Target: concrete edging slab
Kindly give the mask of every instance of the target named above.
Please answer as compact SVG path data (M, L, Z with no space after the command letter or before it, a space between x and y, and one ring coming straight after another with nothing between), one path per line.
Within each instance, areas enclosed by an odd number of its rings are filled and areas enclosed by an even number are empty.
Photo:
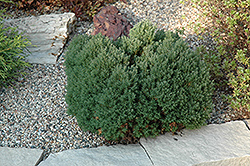
M37 149L19 148L0 147L0 166L32 166L36 165L37 162L43 153L43 150Z
M204 126L200 129L192 130L183 129L183 135L174 136L170 133L154 138L147 139L142 139L141 143L146 149L155 165L158 166L164 165L167 166L190 166L198 163L215 161L222 160L230 158L239 157L250 155L250 132L243 121L234 121L223 124L215 124Z
M27 61L31 63L46 64L56 64L56 62L63 50L67 39L70 33L74 31L74 26L76 22L76 18L74 13L64 13L62 14L53 14L27 17L15 19L9 19L4 21L5 26L16 27L18 31L23 32L26 37L30 40L33 46L28 46L28 48L31 53L31 55L27 57Z
M63 166L76 165L97 166L95 165L102 166L118 166L116 165L123 166L152 166L150 159L147 156L145 152L142 147L138 144L135 144L131 145L121 145L107 146L103 146L95 148L88 148L82 149L68 150L50 155L47 159L39 164L39 166L59 166L57 165Z
M250 165L250 156L245 156L243 157L231 158L229 159L217 161L211 162L207 162L194 165L195 166L245 166Z

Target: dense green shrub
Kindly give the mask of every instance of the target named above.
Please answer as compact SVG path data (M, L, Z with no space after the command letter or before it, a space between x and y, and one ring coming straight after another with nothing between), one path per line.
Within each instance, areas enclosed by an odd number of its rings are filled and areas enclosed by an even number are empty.
M28 66L30 65L25 61L25 59L28 54L24 52L27 51L26 46L30 45L30 42L26 39L14 28L9 27L5 27L4 24L2 16L3 11L1 11L0 14L0 87L4 85L5 86L14 81L21 74L26 74L21 70ZM0 0L0 1L4 2L8 2L7 1L3 0Z
M250 53L250 0L191 0L196 6L200 8L203 12L201 16L201 21L197 22L195 27L198 34L208 32L215 38L218 44L217 51L219 52L211 52L208 57L210 63L212 67L212 71L216 71L215 75L219 76L219 78L228 84L233 90L232 95L228 97L229 101L234 109L239 110L246 110L250 111L250 67L249 63ZM205 18L209 20L202 28L200 22L204 22Z
M200 59L200 55L196 52L191 51L186 44L177 33L160 31L156 31L156 27L146 21L138 24L130 30L129 38L125 37L120 38L116 41L112 41L99 34L95 36L78 36L71 42L67 52L65 61L67 78L68 82L67 89L66 101L68 105L68 113L76 117L79 125L84 130L88 130L92 132L102 133L107 140L117 140L155 136L162 132L177 130L177 124L181 124L188 128L196 128L204 125L212 106L211 98L213 85L210 79L209 73L204 62Z

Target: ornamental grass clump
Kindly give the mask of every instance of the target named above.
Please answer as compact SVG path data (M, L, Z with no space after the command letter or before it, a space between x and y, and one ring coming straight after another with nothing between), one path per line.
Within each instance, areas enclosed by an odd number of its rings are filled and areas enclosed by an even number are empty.
M68 82L67 89L66 101L68 105L68 113L76 117L79 125L83 130L101 134L108 140L120 141L124 140L132 142L142 137L152 137L168 131L175 132L178 128L179 124L191 129L205 125L206 120L212 107L212 93L213 87L206 64L202 61L198 52L193 52L178 34L168 31L157 31L156 27L147 21L143 21L130 30L129 37L122 37L115 41L110 40L100 34L93 36L78 36L71 42L65 60L67 78Z
M4 26L3 13L5 9L0 11L0 88L3 86L7 86L12 83L16 81L17 78L26 74L23 70L24 69L28 66L31 66L25 60L25 58L30 54L26 53L28 52L27 46L31 45L30 41L22 36L16 29L17 28L10 27L6 27ZM9 3L11 1L1 0L0 1L1 2Z

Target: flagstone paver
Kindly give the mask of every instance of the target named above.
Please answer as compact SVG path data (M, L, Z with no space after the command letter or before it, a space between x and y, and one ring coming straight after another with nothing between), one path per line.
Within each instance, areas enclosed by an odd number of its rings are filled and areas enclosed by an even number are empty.
M20 148L16 148L0 147L0 166L35 166L36 162L37 163L41 156L43 152L43 150L37 149Z
M250 155L250 132L243 121L235 121L222 124L210 125L194 130L188 130L184 129L182 136L178 135L174 136L170 133L165 134L155 138L145 139L141 140L142 145L146 148L149 154L156 166L190 166L194 164L198 164L204 162L208 162L222 160L230 158L239 157Z
M229 159L217 161L211 162L207 162L194 165L195 166L249 166L250 164L250 156L245 156L243 157L231 158Z
M31 42L34 46L29 46L28 48L32 54L26 60L31 63L46 64L55 64L58 57L62 52L67 39L70 33L74 31L74 26L76 22L76 18L74 13L65 13L63 14L54 14L37 16L37 17L33 16L29 17L14 19L5 20L5 26L17 27L20 32L24 32L24 34Z
M123 145L105 146L94 148L89 148L73 150L69 150L53 154L52 154L47 158L48 159L44 161L38 166L71 166L75 165L84 166L150 166L152 165L150 160L143 149L139 144L133 144L131 145Z

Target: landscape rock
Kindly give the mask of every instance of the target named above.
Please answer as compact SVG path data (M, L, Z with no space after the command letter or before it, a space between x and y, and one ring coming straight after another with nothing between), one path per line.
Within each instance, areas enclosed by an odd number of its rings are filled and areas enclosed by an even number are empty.
M0 166L35 166L36 164L39 160L42 155L43 151L44 150L36 149L20 148L16 148L0 147Z
M129 30L133 27L129 22L125 16L123 14L119 13L118 9L114 6L108 6L101 9L101 11L99 13L94 16L93 21L95 29L94 30L91 34L91 35L95 35L99 33L110 38L111 39L115 40L123 35L128 36L129 34Z
M195 166L243 166L250 165L250 156L243 156L245 157L240 157L232 158L224 160L217 161L211 162L207 162L194 165Z
M89 148L73 150L69 150L53 154L52 154L44 161L39 164L39 166L68 166L72 165L87 166L119 166L152 166L151 162L147 156L144 150L137 144L133 144L131 145L123 145L105 146L94 148Z
M74 13L65 13L63 14L57 14L43 15L35 17L35 16L28 17L16 19L11 19L5 20L5 26L9 26L16 27L20 32L24 32L24 34L31 42L34 46L29 46L28 48L32 54L26 60L31 63L46 64L55 64L58 58L62 52L65 44L68 38L70 33L74 32L74 26L76 22L76 18Z
M212 124L213 125L204 126L199 129L191 130L184 129L179 135L172 135L172 133L168 133L164 135L159 136L155 138L141 139L140 143L144 146L155 165L156 166L191 166L199 163L216 161L223 160L236 157L240 157L250 155L250 132L243 121L232 121L227 123L218 125Z

